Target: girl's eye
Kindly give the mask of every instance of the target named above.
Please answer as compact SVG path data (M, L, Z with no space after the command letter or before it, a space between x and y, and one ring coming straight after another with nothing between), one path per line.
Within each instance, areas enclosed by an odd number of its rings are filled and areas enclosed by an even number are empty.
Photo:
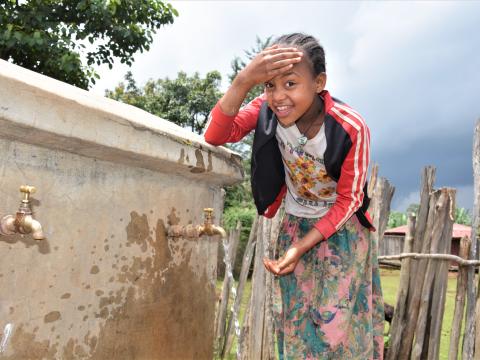
M286 87L293 87L295 84L295 82L291 81L287 81L286 83Z
M269 82L267 82L264 84L266 89L269 89L273 87L273 84Z

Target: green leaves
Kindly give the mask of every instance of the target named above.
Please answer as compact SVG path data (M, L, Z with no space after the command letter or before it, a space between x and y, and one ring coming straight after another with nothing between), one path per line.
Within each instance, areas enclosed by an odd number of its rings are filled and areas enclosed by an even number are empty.
M106 96L138 107L181 126L190 128L197 133L201 133L205 127L210 111L222 95L219 89L220 86L221 76L218 71L213 71L206 74L205 78L200 77L198 73L189 76L184 72L179 72L176 79L167 79L149 80L142 88L138 87L130 72L125 75L125 83L120 83L114 90L106 92Z
M179 13L170 5L158 0L26 0L20 2L12 0L0 2L0 58L11 61L19 65L86 89L93 84L98 76L92 67L94 65L108 64L111 69L115 58L128 65L132 64L134 54L148 49L152 41L152 34L163 25L173 23L175 17ZM80 61L81 55L88 60L86 66ZM87 41L91 44L87 54L85 45Z

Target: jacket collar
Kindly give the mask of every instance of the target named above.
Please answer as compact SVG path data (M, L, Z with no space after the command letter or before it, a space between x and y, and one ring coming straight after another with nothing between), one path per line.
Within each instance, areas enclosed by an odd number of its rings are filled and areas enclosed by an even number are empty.
M331 97L328 91L327 90L323 90L319 95L323 100L324 102L325 110L325 114L329 113L334 104L334 102Z

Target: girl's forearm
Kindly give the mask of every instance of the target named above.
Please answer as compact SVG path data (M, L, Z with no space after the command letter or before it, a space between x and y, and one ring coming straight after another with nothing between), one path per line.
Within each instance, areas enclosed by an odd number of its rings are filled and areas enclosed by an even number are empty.
M323 236L314 226L302 239L293 245L294 246L298 248L302 255L303 254L305 253L312 248L317 244L325 238Z
M253 84L251 84L246 80L240 72L234 80L229 88L223 96L219 101L220 108L226 115L233 116L237 114L245 99L248 93L253 86Z

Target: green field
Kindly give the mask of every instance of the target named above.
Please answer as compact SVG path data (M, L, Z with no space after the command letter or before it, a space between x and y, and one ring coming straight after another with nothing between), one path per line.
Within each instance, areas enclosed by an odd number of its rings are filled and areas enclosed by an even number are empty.
M450 273L449 276L444 317L441 336L440 355L440 360L448 359L448 353L450 338L450 333L453 316L456 288L456 279L457 273ZM382 269L381 272L382 286L385 302L386 302L394 306L396 302L396 296L399 283L400 274L400 270L392 270ZM251 291L251 283L247 282L240 311L240 323L242 323L244 313ZM236 348L236 342L235 340L231 353L227 358L232 360L236 358L235 354ZM221 282L217 282L217 289L219 293L221 290Z

